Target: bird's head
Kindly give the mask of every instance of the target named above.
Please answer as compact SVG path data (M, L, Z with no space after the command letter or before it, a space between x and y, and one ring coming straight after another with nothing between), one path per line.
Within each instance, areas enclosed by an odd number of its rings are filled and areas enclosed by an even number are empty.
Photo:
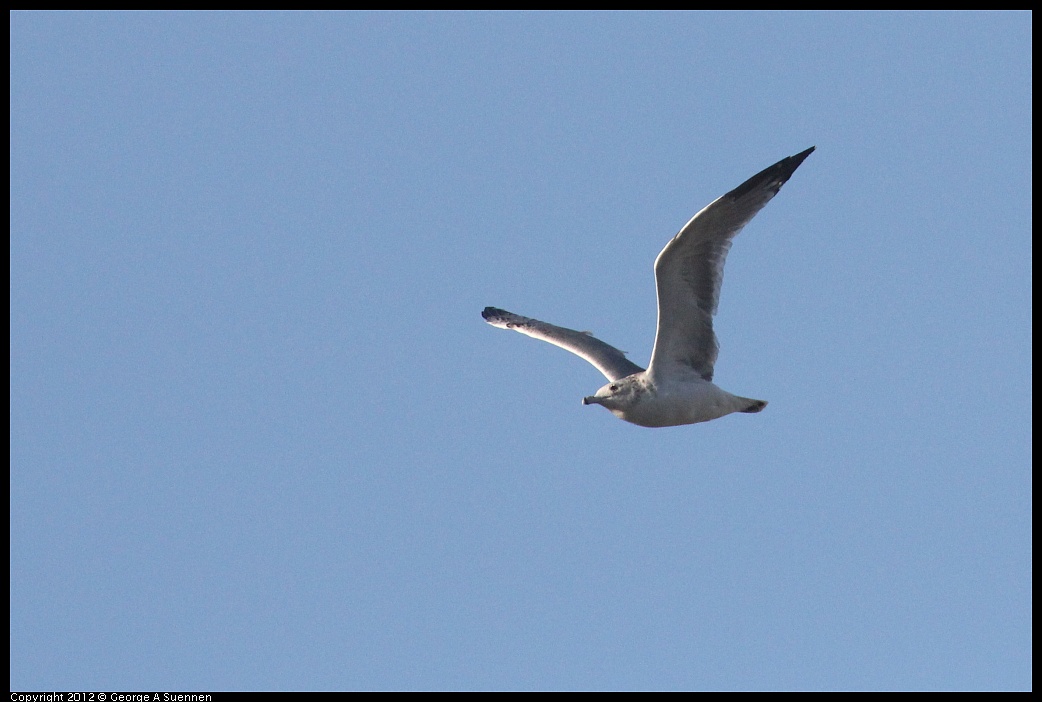
M640 374L635 374L630 376L613 381L600 388L594 395L583 398L583 405L598 404L618 415L639 402L647 391L646 385L643 381Z

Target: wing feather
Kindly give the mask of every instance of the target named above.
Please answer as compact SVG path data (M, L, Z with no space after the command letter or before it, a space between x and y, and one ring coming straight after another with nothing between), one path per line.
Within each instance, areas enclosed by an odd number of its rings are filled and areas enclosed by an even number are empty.
M750 220L770 201L803 161L815 150L811 148L782 160L757 174L733 190L717 199L696 214L664 248L655 261L655 269L658 304L658 323L654 348L649 366L650 374L678 365L691 367L706 380L711 380L719 349L712 323L718 304L725 260L733 239Z
M624 352L594 337L589 332L582 332L557 326L534 319L514 314L498 308L486 307L481 316L490 324L500 328L513 330L547 342L569 351L583 358L592 364L610 380L613 381L645 370L626 358Z

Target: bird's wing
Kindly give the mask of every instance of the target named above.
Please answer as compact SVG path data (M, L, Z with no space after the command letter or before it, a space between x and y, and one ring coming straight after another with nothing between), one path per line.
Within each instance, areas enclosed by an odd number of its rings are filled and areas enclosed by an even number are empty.
M577 331L557 326L492 307L485 307L481 316L490 324L500 328L513 330L537 339L548 342L571 352L587 360L609 379L613 381L645 370L628 360L623 352L585 332Z
M665 372L672 366L682 365L692 368L707 380L711 380L718 353L718 343L712 327L712 318L717 309L725 260L733 239L750 220L771 200L800 164L814 151L812 147L798 154L784 159L757 174L738 187L714 201L696 214L664 248L655 261L655 269L658 303L658 322L655 343L649 367L650 373Z

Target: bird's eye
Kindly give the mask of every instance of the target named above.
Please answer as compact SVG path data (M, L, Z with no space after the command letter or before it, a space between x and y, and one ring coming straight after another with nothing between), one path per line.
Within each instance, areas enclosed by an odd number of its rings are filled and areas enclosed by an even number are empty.
M609 387L609 390L613 392L617 391L618 387L617 385L613 384L612 383Z

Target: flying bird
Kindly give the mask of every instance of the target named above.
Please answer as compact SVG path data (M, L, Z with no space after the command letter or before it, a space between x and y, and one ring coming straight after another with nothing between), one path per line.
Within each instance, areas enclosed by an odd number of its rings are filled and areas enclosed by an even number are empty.
M610 382L582 401L583 405L600 404L622 420L646 427L665 427L705 422L736 412L759 413L768 402L730 394L711 382L719 349L711 321L717 310L726 256L736 235L776 194L815 147L811 147L765 169L699 211L661 251L654 263L658 305L658 323L650 364L646 370L627 359L625 353L587 333L561 327L493 307L485 307L481 316L492 326L510 329L568 350L593 364Z

